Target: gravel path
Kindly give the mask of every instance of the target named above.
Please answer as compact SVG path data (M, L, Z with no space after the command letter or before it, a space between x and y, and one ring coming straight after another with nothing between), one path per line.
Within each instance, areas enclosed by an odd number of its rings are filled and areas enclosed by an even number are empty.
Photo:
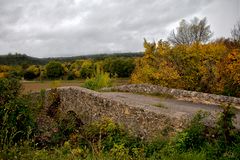
M189 102L177 100L175 99L164 98L153 96L147 95L143 95L131 93L121 92L102 92L103 95L107 97L122 101L132 105L136 104L137 105L142 105L157 108L165 112L172 114L180 113L193 115L194 114L198 111L200 110L210 112L212 116L216 116L219 111L221 111L220 107L216 105L212 105L196 103ZM237 110L237 115L236 119L237 127L240 128L240 110Z

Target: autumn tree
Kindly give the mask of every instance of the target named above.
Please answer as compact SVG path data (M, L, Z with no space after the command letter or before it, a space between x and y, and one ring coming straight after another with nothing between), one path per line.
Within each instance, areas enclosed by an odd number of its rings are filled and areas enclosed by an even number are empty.
M136 63L136 66L131 77L131 83L150 83L163 86L172 87L178 87L179 84L181 84L179 80L180 80L180 76L175 68L171 62L167 61L168 60L163 57L166 57L168 54L170 50L170 46L168 42L160 41L158 43L152 42L154 43L147 42L145 39L144 44L145 51L143 57L138 59Z
M224 93L226 95L231 96L235 96L240 97L240 51L239 49L235 49L227 54L226 56L222 57L221 61L217 64L217 70L218 74L217 75L219 80L218 85L217 87L220 92L220 93Z
M198 43L202 43L206 42L210 39L212 35L212 31L210 29L210 25L207 24L207 20L206 18L200 19L196 17L189 22L183 19L179 24L179 27L177 27L176 32L173 30L170 34L168 38L169 42L175 45L185 44L189 45L196 42Z
M159 41L158 43L150 43L145 40L144 45L145 49L144 56L138 59L135 69L131 77L131 83L149 83L162 86L203 92L221 94L240 97L240 54L239 49L230 49L221 41L204 44L198 43L194 43L190 45L185 44L172 46L168 44L168 42Z

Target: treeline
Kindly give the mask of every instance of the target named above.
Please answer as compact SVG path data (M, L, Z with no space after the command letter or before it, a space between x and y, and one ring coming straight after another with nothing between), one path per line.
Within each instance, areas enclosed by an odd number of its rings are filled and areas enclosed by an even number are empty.
M98 68L99 69L104 72L108 72L111 77L118 77L122 78L126 77L130 77L131 74L135 67L135 57L121 57L115 56L113 57L109 57L101 60L87 59L82 59L71 62L50 61L45 65L33 65L29 64L25 65L10 66L6 65L0 65L0 78L16 78L20 79L24 78L26 80L32 80L63 79L67 80L80 79L84 79L93 77L96 73Z
M31 57L24 54L17 53L13 54L9 53L8 55L0 55L0 65L6 65L15 66L19 65L25 67L23 66L32 65L44 65L50 62L51 61L69 62L73 62L80 59L84 60L88 59L97 60L103 60L107 58L127 57L139 57L143 56L143 53L141 52L131 52L129 53L120 53L104 54L86 55L81 56L65 57L61 57L45 58L41 58Z
M150 83L168 87L212 93L240 97L240 21L237 29L236 25L232 32L232 38L227 39L223 38L206 43L208 41L212 34L209 27L206 23L206 19L199 20L195 19L190 22L182 21L177 29L177 34L173 31L170 35L168 41L163 41L161 40L157 43L152 43L145 40L144 45L145 49L144 56L138 59L135 69L131 77L131 83Z

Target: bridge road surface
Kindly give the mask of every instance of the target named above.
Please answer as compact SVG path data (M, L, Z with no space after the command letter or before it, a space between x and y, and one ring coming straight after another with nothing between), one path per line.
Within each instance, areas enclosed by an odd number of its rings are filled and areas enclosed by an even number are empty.
M197 103L182 101L175 99L167 98L163 98L155 96L147 95L143 95L131 93L121 92L101 92L104 96L127 103L127 104L138 105L142 105L148 107L153 107L157 110L161 110L161 111L169 113L173 115L180 115L184 114L193 115L200 110L209 112L215 117L217 117L218 113L222 110L219 106L215 105ZM236 120L235 118L236 127L240 129L240 110L237 110L236 113ZM161 107L156 107L156 106L160 106Z

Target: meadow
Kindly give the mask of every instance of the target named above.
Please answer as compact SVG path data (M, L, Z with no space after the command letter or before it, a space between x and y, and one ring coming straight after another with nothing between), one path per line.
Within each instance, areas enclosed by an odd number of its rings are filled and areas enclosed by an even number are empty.
M22 92L25 93L34 92L38 92L44 89L48 89L58 87L75 86L79 87L83 86L85 80L50 80L46 81L21 81L22 87ZM129 78L114 78L116 79L112 79L111 86L115 86L127 84L129 83Z

